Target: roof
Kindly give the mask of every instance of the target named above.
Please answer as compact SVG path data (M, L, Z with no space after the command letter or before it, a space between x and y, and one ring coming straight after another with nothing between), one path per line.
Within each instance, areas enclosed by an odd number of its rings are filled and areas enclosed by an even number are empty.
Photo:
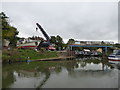
M38 46L33 42L29 43L28 43L17 45L18 46Z
M68 45L71 47L114 47L112 46L108 46L96 45Z

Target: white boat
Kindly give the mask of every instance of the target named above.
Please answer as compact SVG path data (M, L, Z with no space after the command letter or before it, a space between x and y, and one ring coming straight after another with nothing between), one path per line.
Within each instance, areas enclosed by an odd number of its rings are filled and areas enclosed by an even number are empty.
M108 58L109 62L114 63L120 63L120 50L116 49L118 50L114 50L113 53L108 56Z

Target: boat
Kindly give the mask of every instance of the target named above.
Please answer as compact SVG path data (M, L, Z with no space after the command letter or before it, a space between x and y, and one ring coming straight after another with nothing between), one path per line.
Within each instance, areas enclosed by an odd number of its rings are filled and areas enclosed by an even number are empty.
M114 52L108 56L108 58L109 62L114 63L120 63L120 50L118 49L112 51Z

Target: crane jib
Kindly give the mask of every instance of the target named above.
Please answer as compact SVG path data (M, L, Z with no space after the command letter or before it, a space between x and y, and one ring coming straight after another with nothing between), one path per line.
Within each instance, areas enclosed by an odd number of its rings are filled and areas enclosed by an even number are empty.
M41 24L40 26L37 22L36 24L41 31L44 36L48 42L49 40L50 42L50 38L41 26Z

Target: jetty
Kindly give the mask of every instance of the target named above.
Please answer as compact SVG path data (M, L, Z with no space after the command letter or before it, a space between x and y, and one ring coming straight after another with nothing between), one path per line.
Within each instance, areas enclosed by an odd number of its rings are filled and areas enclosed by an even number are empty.
M57 61L67 59L72 59L76 57L73 56L68 56L64 57L60 57L48 58L41 59L31 60L31 62L40 61Z

